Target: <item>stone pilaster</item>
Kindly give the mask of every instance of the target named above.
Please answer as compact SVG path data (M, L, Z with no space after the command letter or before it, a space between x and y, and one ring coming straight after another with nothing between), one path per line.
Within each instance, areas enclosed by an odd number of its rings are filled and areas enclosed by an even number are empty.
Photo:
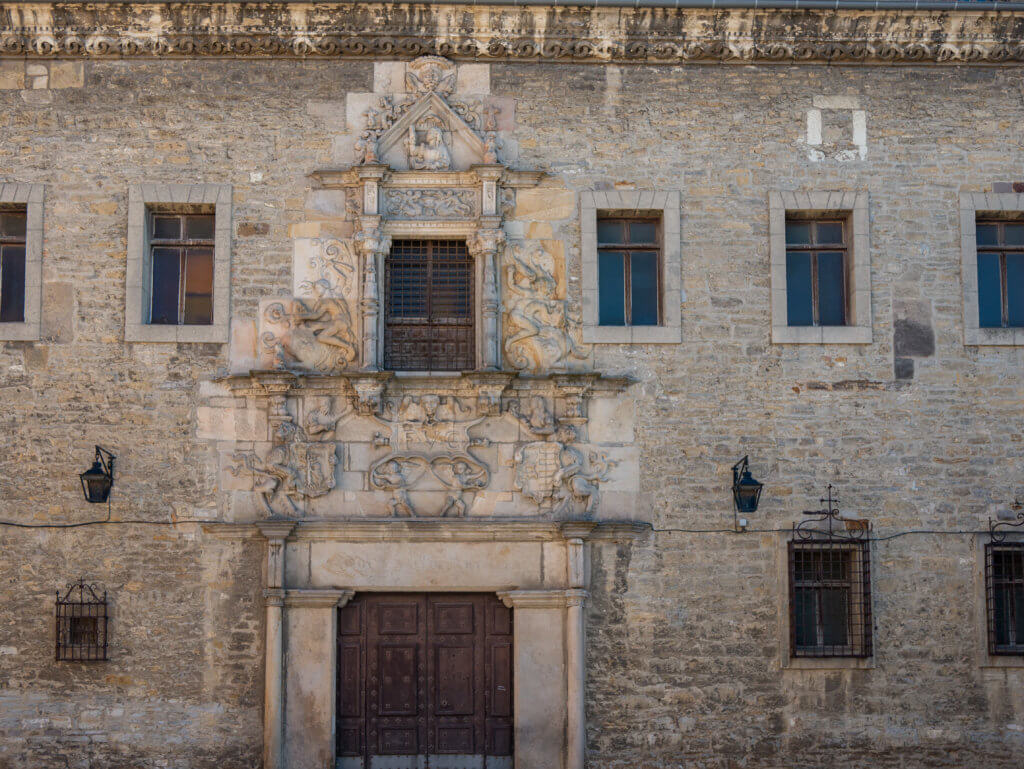
M500 368L500 343L498 325L498 319L500 300L497 273L497 257L505 242L504 232L498 226L479 230L467 239L467 249L476 258L482 260L483 274L482 303L482 342L481 346L482 356L481 365L484 370L496 370Z
M363 353L362 368L367 371L379 371L379 315L380 311L378 265L390 248L390 238L383 233L380 216L363 215L360 220L361 228L355 238L356 247L360 257L362 272L362 294L360 304L362 319L362 349Z

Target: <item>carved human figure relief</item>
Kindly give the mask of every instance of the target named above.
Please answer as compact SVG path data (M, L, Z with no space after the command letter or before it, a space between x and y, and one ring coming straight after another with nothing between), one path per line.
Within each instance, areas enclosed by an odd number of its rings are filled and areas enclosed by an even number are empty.
M517 369L535 371L570 368L573 361L585 361L589 352L575 340L573 333L580 323L571 321L568 301L560 294L553 257L538 244L516 244L506 251L505 273L506 296L505 350L508 362Z
M265 351L270 354L275 367L307 369L321 373L334 373L348 367L357 360L359 350L348 302L341 298L333 298L326 295L331 285L325 280L318 280L312 285L312 298L273 301L265 306L261 315L261 329L260 342Z
M409 63L406 69L406 88L411 93L419 95L435 93L447 98L454 92L456 84L457 70L454 63L441 56L421 56Z
M409 167L415 170L448 170L451 166L451 156L445 141L444 133L439 126L429 126L424 129L422 141L418 136L415 127L410 126L405 146L408 153Z
M265 457L260 457L254 450L237 452L232 457L236 464L228 469L235 477L247 470L253 475L253 491L259 495L269 516L277 515L273 504L283 496L288 505L288 514L302 515L301 500L323 496L336 487L335 468L338 462L337 447L333 441L311 441L302 428L290 421L283 421L278 424L274 434L275 442Z

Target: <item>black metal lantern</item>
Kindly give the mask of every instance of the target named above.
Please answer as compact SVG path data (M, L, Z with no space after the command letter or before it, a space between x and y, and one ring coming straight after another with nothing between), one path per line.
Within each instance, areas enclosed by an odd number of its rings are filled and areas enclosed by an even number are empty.
M741 460L732 467L734 480L732 488L736 510L743 513L751 513L757 510L760 496L764 485L756 480L750 475L748 457L744 456Z
M79 475L86 501L93 503L107 502L112 485L114 461L117 458L108 451L97 445L95 449L95 458L91 468Z

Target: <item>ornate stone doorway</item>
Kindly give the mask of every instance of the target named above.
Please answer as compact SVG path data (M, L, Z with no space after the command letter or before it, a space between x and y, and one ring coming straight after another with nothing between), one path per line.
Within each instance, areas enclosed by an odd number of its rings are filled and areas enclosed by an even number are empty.
M512 679L513 675L513 612L492 593L361 593L338 611L336 715L336 769L512 769L513 763Z

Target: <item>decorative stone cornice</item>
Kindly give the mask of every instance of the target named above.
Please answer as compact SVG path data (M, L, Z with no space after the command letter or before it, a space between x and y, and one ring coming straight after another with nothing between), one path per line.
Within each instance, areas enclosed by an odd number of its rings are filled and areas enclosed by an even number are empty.
M336 607L343 608L354 595L354 591L343 589L286 589L283 593L283 604L289 607L316 608L332 608Z
M498 597L507 607L517 609L534 609L561 608L571 605L581 605L588 596L587 591L580 589L571 589L563 590L558 589L554 590L519 590L501 591L497 593Z
M478 520L438 519L408 520L384 519L308 519L294 521L294 528L288 536L288 541L306 541L311 540L357 542L404 541L425 542L486 542L563 541L578 536L580 531L587 530L587 540L614 541L627 541L644 536L650 529L650 524L639 522L557 522L548 520L503 520L482 518ZM262 523L250 524L205 524L202 529L209 534L222 539L250 539L266 524Z
M648 63L791 61L1002 64L1024 61L1024 15L1012 12L920 10L655 9L546 7L330 3L125 3L116 5L56 2L3 3L0 27L0 57L233 57L409 58L435 53L452 59Z

